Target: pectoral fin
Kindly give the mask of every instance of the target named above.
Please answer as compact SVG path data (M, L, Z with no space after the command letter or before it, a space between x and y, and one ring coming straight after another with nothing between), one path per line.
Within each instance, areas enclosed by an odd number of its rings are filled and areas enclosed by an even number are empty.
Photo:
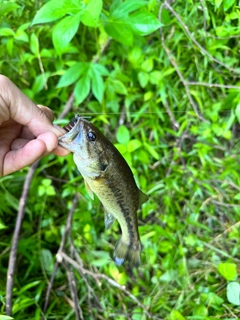
M88 183L87 184L86 180L84 180L87 191L92 200L94 199L94 194Z
M105 209L104 212L105 227L107 231L112 226L116 219L116 218Z
M148 200L148 196L139 189L139 207Z

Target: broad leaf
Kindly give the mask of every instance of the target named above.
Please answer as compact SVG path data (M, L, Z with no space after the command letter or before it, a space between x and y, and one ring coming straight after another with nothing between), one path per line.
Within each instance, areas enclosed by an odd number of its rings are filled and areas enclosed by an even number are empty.
M76 63L70 67L60 79L57 85L58 88L64 87L68 86L72 84L79 79L79 78L84 72L86 68L86 64L82 62L78 62L80 63Z
M85 76L81 77L81 78L77 83L74 89L74 94L76 101L77 104L79 104L83 102L83 101L88 95L90 91L91 78L90 77L88 73Z
M234 305L240 305L240 284L237 282L229 282L227 286L227 297L228 301Z
M65 6L64 5L65 1L63 0L51 0L41 7L40 9L35 16L33 20L32 25L34 25L40 23L45 23L54 21L66 15L67 11Z
M119 6L115 6L114 9L111 9L111 15L114 15L115 17L119 17L123 15L125 16L134 11L146 5L147 3L147 1L129 0L128 1L122 2Z
M98 71L93 64L92 69L92 91L97 100L101 103L102 101L104 90L104 84L101 75Z
M54 46L58 53L60 53L62 49L66 47L72 39L76 33L78 29L80 21L81 21L81 14L79 13L78 15L65 17L65 18L60 21L55 27L53 31L52 37Z
M87 5L84 9L82 17L82 23L90 27L96 27L98 23L99 17L101 13L102 9L102 0L90 0L87 4Z
M144 36L149 34L155 31L161 27L162 25L156 17L152 14L148 12L137 12L130 15L129 19L129 23L133 30L137 35Z

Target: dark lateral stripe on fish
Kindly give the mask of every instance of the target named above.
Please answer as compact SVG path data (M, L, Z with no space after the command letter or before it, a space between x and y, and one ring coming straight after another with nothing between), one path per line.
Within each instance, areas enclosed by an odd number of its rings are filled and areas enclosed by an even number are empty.
M127 229L129 236L129 246L130 246L134 243L135 235L133 222L130 216L130 214L129 209L125 207L123 203L124 197L121 192L122 191L114 186L115 185L109 184L109 186L111 190L114 194L116 196L117 202L120 207L124 217L126 219L128 227ZM139 237L138 234L137 230L136 232L136 236Z

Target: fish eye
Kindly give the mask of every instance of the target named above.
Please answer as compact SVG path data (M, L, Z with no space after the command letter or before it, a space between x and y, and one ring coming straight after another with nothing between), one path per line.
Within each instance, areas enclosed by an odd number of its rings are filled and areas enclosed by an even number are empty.
M96 134L93 132L91 131L87 133L87 137L89 141L95 141L96 139Z

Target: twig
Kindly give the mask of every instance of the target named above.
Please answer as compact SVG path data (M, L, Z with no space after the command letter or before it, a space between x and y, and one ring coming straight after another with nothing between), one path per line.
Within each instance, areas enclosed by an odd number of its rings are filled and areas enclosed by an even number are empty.
M227 89L235 89L240 90L240 86L231 85L217 84L212 83L198 82L188 82L186 81L185 83L190 86L193 86L197 85L201 86L210 87L210 88L215 87Z
M74 275L72 271L69 270L67 263L63 263L64 266L67 274L68 282L72 299L73 301L73 305L75 313L75 319L78 320L82 320L84 319L82 311L78 301L78 298L76 284L76 280Z
M179 123L176 120L174 116L174 115L171 110L167 99L166 100L164 104L163 102L163 105L166 111L170 118L172 125L173 130L176 131L178 130L180 126L179 127Z
M190 32L188 26L186 25L178 14L171 6L166 0L163 4L176 18L177 19L184 30L193 43L200 49L200 51L207 55L211 60L222 66L228 70L234 73L239 74L240 72L239 72L228 66L214 57L200 44L198 42Z
M80 196L79 193L76 193L72 203L72 206L68 214L64 233L63 233L59 249L58 248L58 252L61 252L63 249L66 242L67 237L70 231L71 225L72 220L74 212L78 202ZM59 264L59 260L57 259L55 263L53 273L52 273L50 281L49 281L47 290L46 295L43 311L45 313L47 309L49 301L50 295L52 289L53 283Z
M91 271L84 268L71 258L64 252L61 253L61 258L63 259L70 264L76 269L80 271L84 274L90 275L94 280L99 282L99 279L103 279L106 281L112 286L122 291L132 300L140 307L142 308L144 312L148 317L150 319L151 319L155 318L153 315L151 315L144 305L133 295L126 289L126 287L121 285L114 280L110 278L104 274L97 273L91 272ZM156 319L162 320L163 319L157 318Z
M204 31L206 34L206 10L204 0L200 0L202 8L203 14L203 21Z
M74 99L74 93L72 92L68 99L62 112L59 116L58 119L62 119L66 117L67 113L68 114L72 107Z
M169 49L167 48L165 44L165 40L162 28L160 28L160 33L161 37L162 45L170 61L177 73L179 77L185 88L186 93L188 97L190 103L197 117L202 121L207 122L207 120L200 114L199 113L198 108L193 99L190 93L190 91L186 81L179 68L175 60L172 56ZM162 11L163 7L167 5L167 4L166 0L161 6L159 12L159 18L160 22L161 20Z
M39 162L39 160L38 160L31 166L26 177L23 188L22 194L20 200L19 208L16 221L13 237L10 254L9 259L7 275L6 292L6 314L11 317L12 311L12 293L14 281L14 276L16 265L17 250L18 246L19 236L24 215L29 190L35 171L38 166Z

